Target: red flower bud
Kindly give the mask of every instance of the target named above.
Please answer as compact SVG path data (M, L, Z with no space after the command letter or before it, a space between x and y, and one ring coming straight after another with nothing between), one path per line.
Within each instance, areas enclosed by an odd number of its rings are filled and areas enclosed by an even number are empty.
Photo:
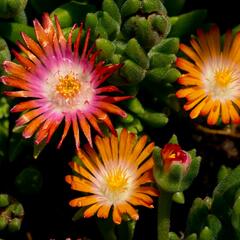
M165 145L161 152L162 160L163 158L164 171L168 171L173 164L179 164L183 165L184 169L187 170L191 162L191 158L187 152L181 149L181 147L177 144L170 144L170 143Z

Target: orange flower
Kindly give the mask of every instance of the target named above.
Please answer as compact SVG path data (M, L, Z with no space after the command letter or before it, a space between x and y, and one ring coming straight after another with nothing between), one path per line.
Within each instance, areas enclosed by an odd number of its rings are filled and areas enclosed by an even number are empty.
M84 217L90 217L97 213L98 218L108 218L111 207L113 207L113 220L116 224L120 224L122 220L122 214L128 214L132 219L137 220L139 216L136 210L133 206L140 205L153 209L153 199L149 196L158 196L158 191L154 188L145 184L153 182L152 170L153 164L153 160L151 154L155 143L151 143L145 147L147 140L147 136L142 137L136 142L136 135L132 133L128 133L125 128L120 135L120 139L113 135L102 138L98 136L94 139L98 150L99 155L88 144L84 146L84 150L79 150L78 155L84 165L80 165L75 162L69 163L73 170L81 176L66 176L66 181L70 184L72 189L91 194L89 195L77 198L70 201L70 206L75 207L87 207L84 213Z
M235 37L233 37L231 31L228 31L225 36L223 47L221 45L220 33L217 26L213 26L208 33L204 33L201 29L197 31L198 39L192 38L191 41L191 47L189 47L184 44L180 44L180 50L188 56L191 61L182 58L178 58L176 64L178 67L186 72L177 81L185 87L179 90L176 94L178 98L186 98L187 102L184 106L185 110L191 110L190 116L192 119L201 115L203 116L208 115L207 122L210 126L216 124L219 118L219 116L224 124L233 123L240 123L239 111L240 105L240 33L237 33Z
M19 64L9 61L4 61L3 66L8 75L1 77L1 81L6 85L20 89L16 91L13 90L5 92L6 95L14 97L20 97L28 100L19 103L10 110L13 112L24 112L16 122L17 126L25 126L23 133L24 138L30 138L36 133L35 143L39 145L45 138L48 143L56 130L62 122L66 122L61 139L58 145L59 148L72 126L76 147L78 149L80 145L80 131L84 134L90 144L92 143L91 136L91 127L95 129L99 134L104 136L99 126L99 122L103 123L115 134L115 130L109 117L109 114L115 114L126 118L127 114L114 103L130 98L127 96L113 96L112 93L122 93L116 86L102 85L115 71L121 67L121 64L113 64L105 65L104 61L99 61L96 65L96 59L101 51L94 51L94 45L89 49L90 33L90 28L86 31L84 44L79 52L83 25L80 26L76 40L72 47L72 34L77 25L74 25L67 38L64 36L58 19L55 17L55 27L48 14L44 14L42 26L37 19L33 21L37 42L32 39L26 34L22 32L23 44L19 42L17 44L24 54L21 54L16 51L12 51L19 63Z

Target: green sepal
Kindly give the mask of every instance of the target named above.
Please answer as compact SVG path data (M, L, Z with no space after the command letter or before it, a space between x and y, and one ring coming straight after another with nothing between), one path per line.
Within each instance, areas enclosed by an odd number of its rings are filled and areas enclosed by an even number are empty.
M174 144L179 144L178 141L178 139L176 135L174 134L173 134L169 141L169 143Z
M189 35L197 29L203 22L207 16L207 10L203 9L198 9L200 10L195 10L191 12L189 12L173 18L172 26L171 30L169 34L169 37L176 37L180 38L184 36L185 35Z
M145 69L149 67L149 60L144 50L135 38L133 38L129 40L126 46L124 53L128 58L132 60L137 64L143 68L145 68Z
M43 141L38 144L34 143L33 151L33 155L34 159L37 159L40 154L45 148L47 145L46 139L43 140Z
M118 7L114 1L112 0L104 0L102 6L103 11L107 12L112 18L120 24L121 22L121 15Z
M173 194L172 200L177 203L180 204L184 204L185 202L185 197L183 193L184 192L177 192Z
M84 211L88 208L86 207L82 207L78 210L77 211L72 218L72 222L73 220L74 222L79 220L83 218L84 218Z
M215 240L214 236L211 230L212 229L210 229L206 226L205 226L202 231L201 231L199 236L199 240Z

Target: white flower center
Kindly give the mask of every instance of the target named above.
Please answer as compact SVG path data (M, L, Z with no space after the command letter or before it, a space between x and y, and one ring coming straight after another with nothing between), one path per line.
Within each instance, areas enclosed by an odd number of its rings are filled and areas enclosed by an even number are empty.
M94 95L94 90L90 82L90 74L88 71L84 71L83 67L80 66L69 60L65 60L62 64L54 67L47 75L44 84L43 88L43 92L45 96L56 111L63 112L69 112L77 110L81 111L87 108L92 99Z
M119 166L116 168L112 168L112 170L108 171L106 175L101 178L99 186L99 192L110 204L114 204L119 202L126 201L131 195L134 189L133 183L134 181L134 177L133 179L134 174L129 172L127 169L124 169Z
M205 67L203 71L202 77L203 85L205 89L207 94L212 96L213 99L217 99L223 102L223 101L230 100L237 96L239 96L240 92L240 65L237 64L229 61L225 59L225 60L221 57L220 57L213 60L209 60Z

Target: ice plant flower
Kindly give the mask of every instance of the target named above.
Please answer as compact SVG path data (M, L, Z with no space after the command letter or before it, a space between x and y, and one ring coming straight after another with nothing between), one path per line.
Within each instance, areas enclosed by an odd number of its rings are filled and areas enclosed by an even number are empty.
M197 31L197 38L192 38L190 42L192 47L187 46L184 44L180 44L180 50L188 56L189 60L178 58L176 64L179 68L186 72L177 81L185 87L179 90L176 94L178 98L186 98L187 102L184 106L185 110L191 110L190 117L193 119L200 115L204 116L208 115L207 122L210 125L215 125L220 117L224 124L233 123L240 123L239 111L240 105L240 33L237 33L234 38L230 30L225 35L224 43L222 47L219 29L217 26L213 26L208 33L204 33L201 29Z
M170 167L174 164L181 164L185 170L186 171L189 166L191 162L191 158L187 152L181 149L181 147L177 144L173 144L169 143L164 146L164 147L161 151L161 156L163 160L163 163L164 171L169 171Z
M153 163L153 159L151 155L154 147L154 142L146 146L147 136L143 136L136 142L136 135L132 133L128 133L126 129L122 129L119 140L113 134L109 137L102 137L96 136L95 141L98 152L97 152L87 144L84 146L84 150L80 149L77 154L83 163L81 165L75 162L71 162L70 165L75 172L80 175L76 176L70 175L66 176L66 181L70 184L72 189L82 192L87 193L87 196L83 196L70 201L70 206L75 207L86 207L83 216L87 218L92 216L96 213L99 218L108 218L111 209L113 220L117 225L121 223L123 214L128 214L132 219L137 220L139 216L134 206L141 205L149 208L153 208L153 201L151 196L158 196L158 192L154 187L147 185L153 181L152 171Z
M48 14L44 14L42 26L37 19L33 21L37 42L32 39L25 33L21 33L24 43L16 43L25 55L23 55L14 50L13 53L20 64L9 61L4 61L3 66L8 75L1 77L1 81L6 85L20 89L20 91L6 91L5 94L9 96L16 97L30 98L28 101L20 102L12 108L11 112L23 112L22 116L17 120L16 125L19 126L26 125L23 132L24 138L29 138L36 133L35 143L38 144L44 140L49 141L61 122L66 121L61 139L58 145L59 148L72 125L76 146L79 149L80 141L80 128L91 145L91 134L90 125L101 135L103 135L99 126L99 122L103 122L114 134L115 131L108 114L115 114L125 117L127 114L113 103L130 98L125 96L108 96L108 93L121 92L117 87L105 85L101 86L111 74L122 66L119 64L113 64L105 65L104 61L95 62L100 51L94 51L94 46L88 49L90 37L90 29L86 31L85 42L79 55L79 51L83 25L81 24L76 40L72 49L72 33L76 26L75 24L69 34L67 40L64 36L57 17L55 17L56 29Z

